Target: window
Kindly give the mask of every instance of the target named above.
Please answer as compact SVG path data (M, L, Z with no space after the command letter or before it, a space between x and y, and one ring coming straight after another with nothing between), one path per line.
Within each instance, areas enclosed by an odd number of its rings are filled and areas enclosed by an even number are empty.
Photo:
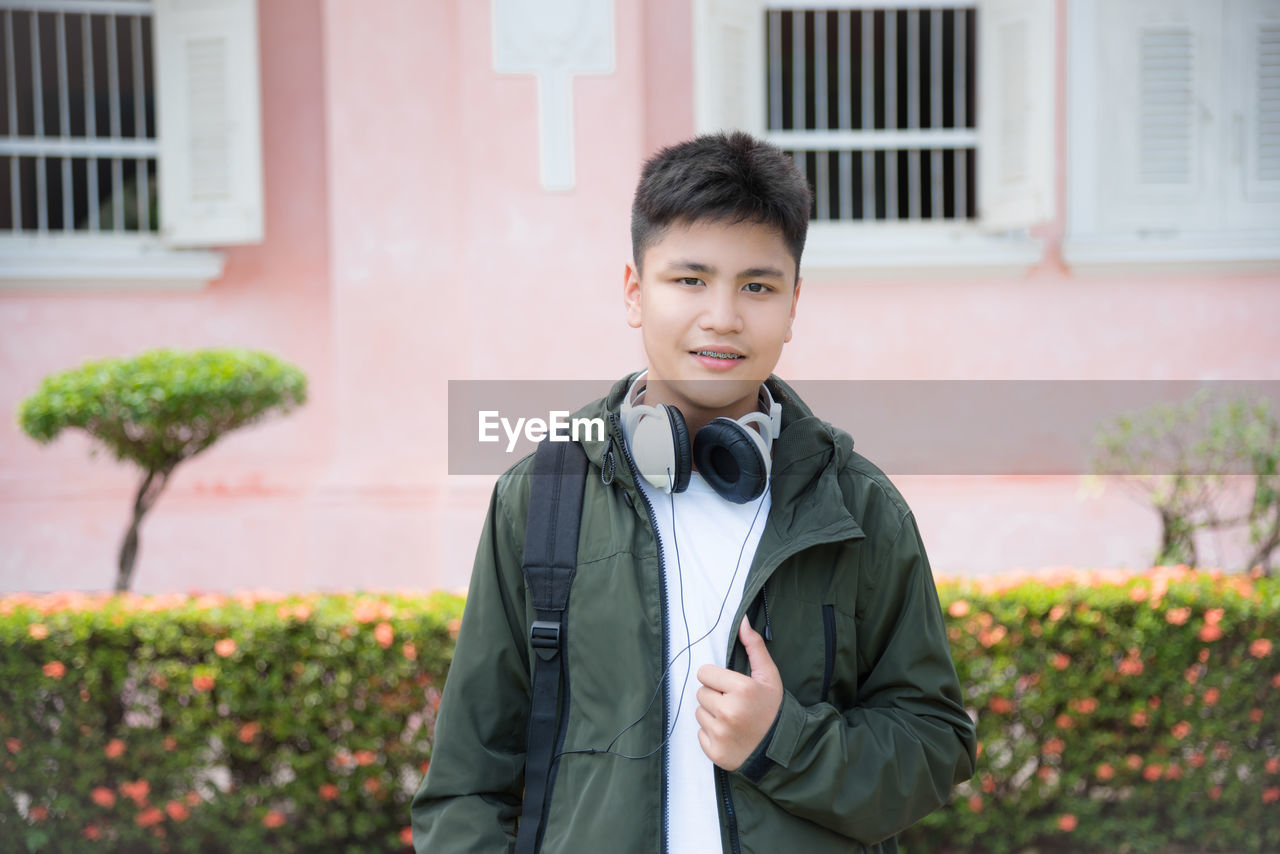
M1070 5L1071 48L1068 60L1070 135L1069 173L1072 189L1063 258L1078 269L1147 266L1188 269L1245 266L1274 267L1280 260L1280 4L1270 0L1081 0Z
M872 7L828 2L764 2L760 0L698 0L695 6L695 116L699 131L741 127L791 152L814 188L815 200L805 262L806 275L817 269L1026 269L1040 258L1040 246L1024 230L1052 215L1053 4L1039 0L900 1Z
M221 255L177 250L260 241L262 234L261 163L258 105L256 7L253 0L0 0L0 100L0 281L7 285L42 286L54 282L83 284L121 282L142 285L200 284L221 274Z

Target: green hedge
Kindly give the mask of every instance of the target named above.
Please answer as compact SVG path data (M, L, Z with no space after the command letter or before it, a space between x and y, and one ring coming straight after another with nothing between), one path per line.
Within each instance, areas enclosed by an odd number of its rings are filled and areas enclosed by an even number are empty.
M0 597L0 851L381 852L407 849L408 804L430 754L432 721L462 603L454 596L96 596ZM1262 852L1280 850L1280 642L1280 580L1158 569L1134 577L1065 572L1053 578L943 583L940 589L955 655L982 742L978 773L945 807L903 836L906 851Z
M1280 644L1280 580L1157 568L1141 575L1065 571L1033 581L1001 579L944 584L941 590L953 652L970 707L977 714L980 755L976 776L957 790L950 804L909 831L901 840L909 853L945 851L1280 852Z
M71 596L0 598L0 851L165 851L213 854L236 852L376 852L408 848L408 806L430 755L432 725L463 601L454 596L317 596L89 597Z

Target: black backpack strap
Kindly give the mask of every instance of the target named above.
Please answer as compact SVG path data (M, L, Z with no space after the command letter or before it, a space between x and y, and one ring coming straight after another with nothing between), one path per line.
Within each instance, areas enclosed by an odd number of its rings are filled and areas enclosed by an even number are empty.
M525 540L523 570L528 594L536 615L530 634L530 644L535 653L527 738L524 799L516 846L516 854L534 854L540 843L540 831L545 812L553 749L557 739L557 722L566 656L561 654L566 630L566 610L576 566L581 514L588 462L585 452L577 442L543 440L535 454Z

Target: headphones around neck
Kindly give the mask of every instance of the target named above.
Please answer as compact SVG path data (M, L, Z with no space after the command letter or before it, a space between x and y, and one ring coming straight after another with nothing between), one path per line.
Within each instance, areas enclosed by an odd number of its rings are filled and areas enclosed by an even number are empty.
M766 386L761 386L759 400L762 411L751 412L737 419L718 417L699 430L691 445L686 421L677 407L664 404L649 405L642 403L647 372L642 372L632 383L621 404L620 412L624 434L637 469L649 484L668 493L678 493L687 490L695 462L700 474L718 495L734 503L743 504L760 497L769 483L772 442L781 430L781 405L774 401Z

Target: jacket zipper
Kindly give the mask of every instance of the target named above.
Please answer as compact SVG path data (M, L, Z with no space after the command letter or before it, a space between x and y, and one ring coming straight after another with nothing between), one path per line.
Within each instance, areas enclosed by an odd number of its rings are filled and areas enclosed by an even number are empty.
M741 850L735 811L727 772L718 766L715 767L717 787L722 794L721 802L726 814L728 834L732 854L741 854Z
M661 644L661 672L666 673L669 655L667 586L663 545L652 506L640 484L640 475L626 445L625 436L621 443L622 453L632 475L634 487L644 505L657 546L661 592L662 639ZM662 799L661 822L661 851L665 854L669 851L668 827L669 823L669 767L670 763L668 737L671 692L669 682L663 690L662 740ZM620 421L616 412L610 412L610 419L614 438L621 433ZM611 455L611 450L606 450L606 456Z
M823 604L822 609L825 651L821 698L821 702L827 702L834 671L834 660L836 644L836 634L834 606L830 604Z

